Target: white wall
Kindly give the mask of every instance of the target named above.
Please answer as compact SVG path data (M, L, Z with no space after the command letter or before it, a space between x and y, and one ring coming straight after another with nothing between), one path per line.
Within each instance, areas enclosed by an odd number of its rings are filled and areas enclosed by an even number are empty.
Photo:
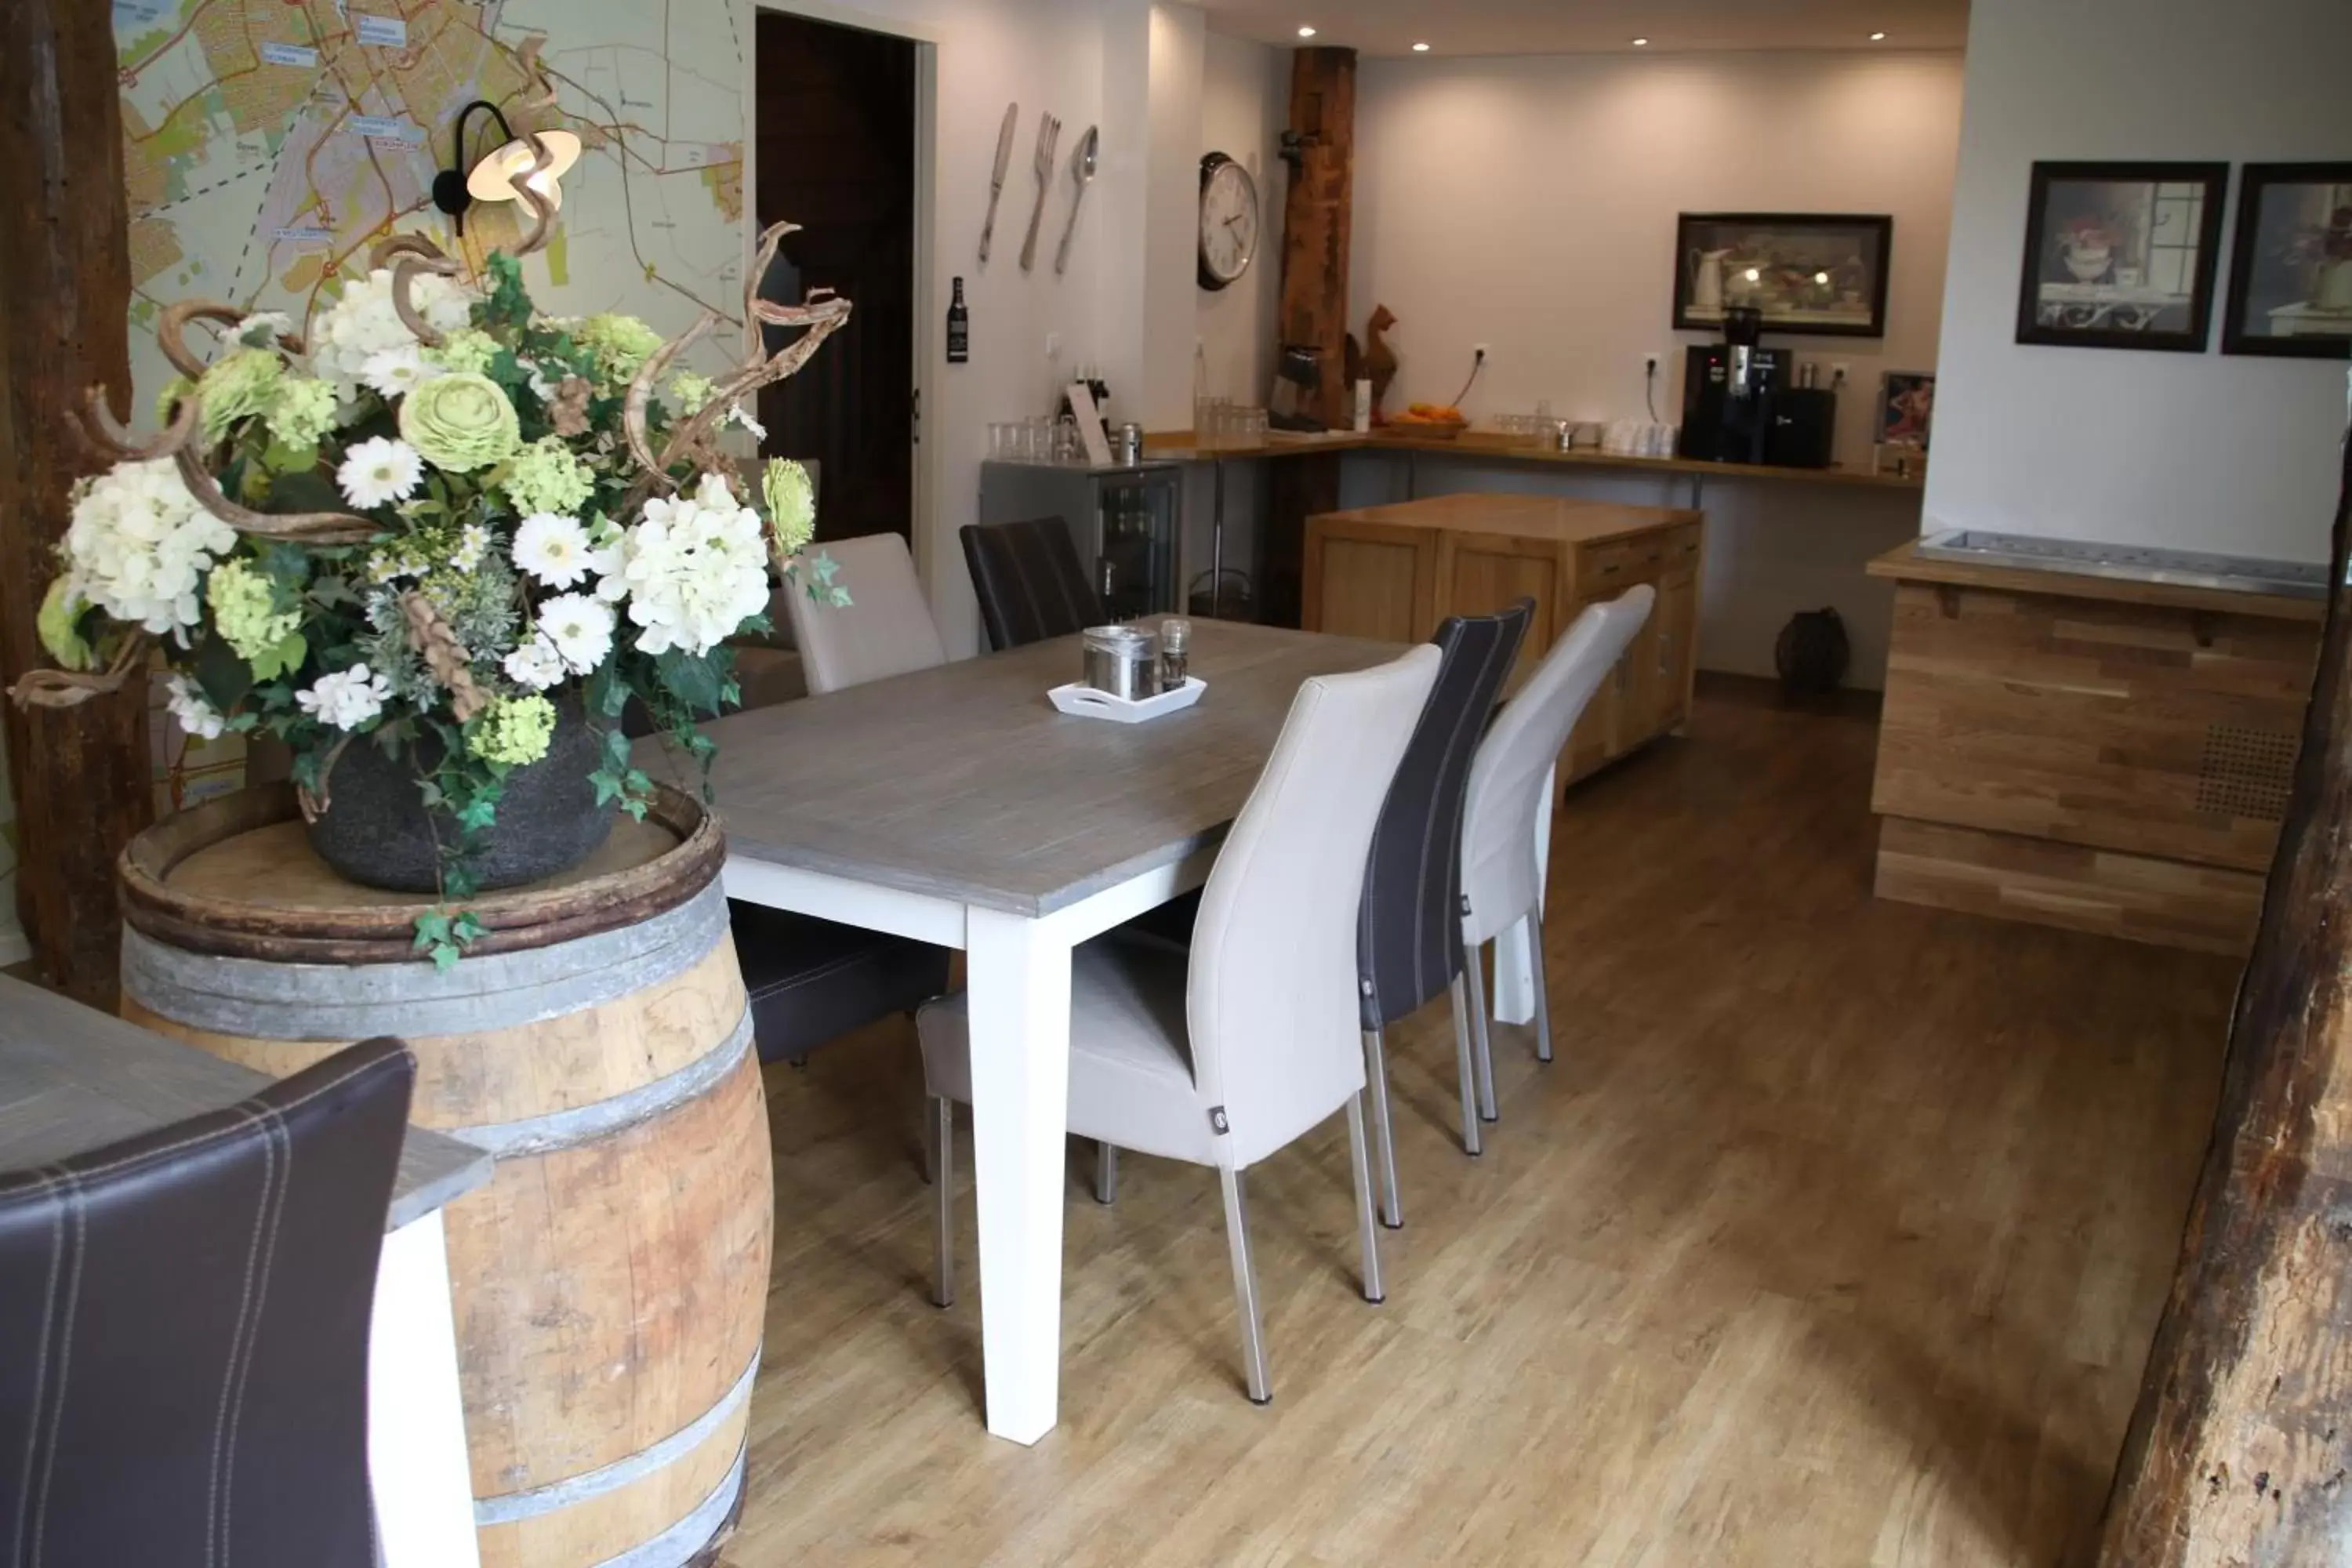
M1659 417L1679 419L1682 347L1713 336L1670 331L1677 214L1725 210L1887 213L1895 218L1887 337L1882 340L1774 335L1801 358L1852 367L1840 408L1838 458L1854 467L1869 462L1873 393L1881 369L1935 370L1963 78L1958 56L1871 52L1366 60L1360 68L1351 314L1360 322L1383 302L1401 319L1390 339L1402 364L1389 402L1453 399L1468 373L1474 343L1492 345L1487 368L1465 405L1474 420L1528 411L1545 398L1559 417L1600 421L1644 415L1643 354L1668 356L1655 393ZM1919 510L1914 495L1716 479L1706 485L1711 563L1703 599L1700 658L1706 668L1769 675L1773 637L1790 613L1834 605L1855 643L1854 684L1880 685L1891 609L1887 591L1862 576L1862 563L1916 532ZM1423 489L1515 489L1507 472L1429 463ZM1682 504L1683 486L1551 479L1585 493ZM1388 481L1374 472L1351 480L1351 489L1381 490Z
M1081 361L1105 359L1110 337L1106 295L1128 272L1105 244L1123 191L1142 178L1141 151L1106 133L1102 166L1080 218L1068 274L1057 278L1051 260L1069 208L1068 158L1087 126L1104 121L1106 83L1122 79L1107 55L1140 47L1149 6L1141 0L786 0L772 8L915 37L936 46L937 112L931 145L936 193L927 216L934 233L933 320L917 323L929 354L921 464L935 489L934 521L919 563L950 649L960 654L977 650L982 638L957 531L974 519L988 424L1051 411L1062 377ZM1033 163L1039 114L1051 110L1064 124L1034 271L1022 272L1017 257L1036 192ZM1008 100L1021 105L1013 156L998 215L991 261L982 268L976 257L999 127ZM942 326L952 277L963 276L971 321L970 363L946 365ZM1062 341L1058 366L1045 353L1049 333ZM746 168L746 189L757 190L756 170Z
M1974 0L1942 363L1926 515L1928 528L1966 527L2310 560L2325 559L2337 489L2336 443L2345 426L2345 366L2321 362L2017 345L2014 334L2031 164L2037 160L2293 161L2352 159L2352 2L2326 0Z

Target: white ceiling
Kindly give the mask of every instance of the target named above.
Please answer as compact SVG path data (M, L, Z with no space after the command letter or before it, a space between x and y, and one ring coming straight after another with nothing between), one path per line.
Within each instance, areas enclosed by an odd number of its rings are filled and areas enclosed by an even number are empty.
M1648 51L1818 48L1961 48L1966 39L1968 0L1198 0L1218 31L1278 44L1299 45L1298 26L1316 26L1313 44L1349 47L1372 56L1407 56L1416 41L1427 41L1433 56L1627 51L1636 37L1649 37ZM1882 44L1870 39L1878 30L1888 36Z

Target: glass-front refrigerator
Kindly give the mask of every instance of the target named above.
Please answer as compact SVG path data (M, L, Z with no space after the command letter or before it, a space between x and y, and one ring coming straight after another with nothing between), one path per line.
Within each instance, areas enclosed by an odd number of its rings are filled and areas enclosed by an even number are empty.
M1056 517L1069 528L1080 560L1087 563L1095 585L1113 620L1181 612L1181 466L1162 461L1107 468L989 460L982 465L979 521L989 524Z

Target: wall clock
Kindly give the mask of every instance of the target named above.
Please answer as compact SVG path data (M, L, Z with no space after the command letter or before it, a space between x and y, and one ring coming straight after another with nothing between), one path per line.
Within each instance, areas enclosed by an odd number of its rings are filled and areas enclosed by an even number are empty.
M1201 167L1198 280L1203 289L1223 290L1246 273L1257 249L1260 235L1260 208L1257 189L1247 169L1225 154L1213 152L1202 156Z

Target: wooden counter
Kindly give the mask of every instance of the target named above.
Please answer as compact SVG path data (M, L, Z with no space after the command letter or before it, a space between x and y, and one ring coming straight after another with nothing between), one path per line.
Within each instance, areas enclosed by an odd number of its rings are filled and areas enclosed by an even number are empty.
M2236 954L2248 948L2292 775L2317 645L2320 601L1921 558L1908 544L1871 563L1870 574L1896 583L1894 628L1872 805L1883 816L1875 886L1881 897Z
M1424 640L1446 616L1495 613L1527 596L1535 600L1534 619L1506 691L1516 687L1585 606L1617 596L1638 582L1652 584L1659 596L1651 616L1580 721L1559 761L1562 781L1581 777L1687 722L1694 675L1703 522L1700 512L1553 497L1463 494L1319 514L1307 519L1302 610L1307 629L1402 642Z
M1146 434L1145 456L1160 460L1186 461L1278 458L1364 450L1423 457L1563 468L1642 471L1701 479L1717 477L1852 486L1917 493L1925 488L1923 479L1843 468L1810 468L1616 455L1584 447L1564 453L1497 432L1466 431L1452 440L1415 437L1383 429L1367 434L1336 432L1320 435L1272 434L1262 441L1201 446L1191 430Z

